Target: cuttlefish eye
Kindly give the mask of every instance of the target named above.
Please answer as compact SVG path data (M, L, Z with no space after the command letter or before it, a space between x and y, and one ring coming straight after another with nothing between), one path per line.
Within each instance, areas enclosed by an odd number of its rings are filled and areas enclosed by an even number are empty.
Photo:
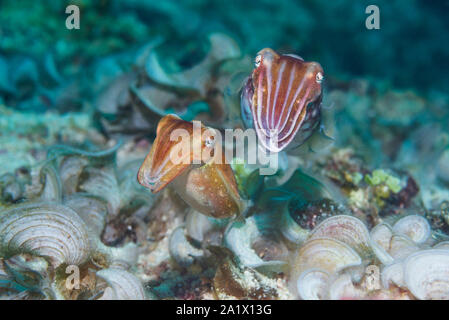
M215 145L215 141L214 137L207 137L205 141L205 143L206 147L211 148L213 148Z
M255 66L256 68L259 67L262 59L262 57L260 54L256 56L255 61Z
M324 78L323 74L320 72L319 71L316 75L316 82L319 84L321 84Z

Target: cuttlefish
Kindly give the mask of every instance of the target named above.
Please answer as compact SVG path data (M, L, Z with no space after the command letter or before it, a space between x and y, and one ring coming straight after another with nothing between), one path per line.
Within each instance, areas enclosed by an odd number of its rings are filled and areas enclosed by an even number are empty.
M242 90L241 101L241 111L243 120L246 126L255 129L260 143L267 150L278 153L288 147L296 147L302 144L309 138L320 123L320 113L322 97L322 90L321 85L325 74L320 64L316 62L306 62L299 56L288 54L280 55L271 49L267 48L260 51L255 60L255 67Z
M138 182L145 187L149 188L153 193L157 193L170 184L187 204L202 214L216 218L224 218L241 215L243 209L235 177L231 167L225 160L225 155L222 151L221 141L213 139L214 129L203 126L196 128L192 122L185 121L174 115L167 115L160 120L157 127L157 135L149 153L138 171Z

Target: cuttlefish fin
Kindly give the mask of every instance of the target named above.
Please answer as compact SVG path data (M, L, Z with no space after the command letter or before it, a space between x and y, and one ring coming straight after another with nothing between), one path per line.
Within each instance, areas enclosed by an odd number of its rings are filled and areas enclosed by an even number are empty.
M327 134L325 131L325 126L322 124L321 124L319 129L319 133L321 137L327 140L335 141L336 140L332 137L328 135Z

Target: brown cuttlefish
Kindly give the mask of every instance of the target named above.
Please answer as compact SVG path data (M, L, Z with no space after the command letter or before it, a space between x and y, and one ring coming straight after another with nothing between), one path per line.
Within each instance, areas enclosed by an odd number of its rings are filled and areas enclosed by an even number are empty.
M309 138L320 123L320 113L322 97L322 91L321 84L325 75L320 64L316 62L305 62L301 57L289 54L279 55L271 49L267 48L260 51L255 60L255 68L243 88L241 98L241 111L243 120L246 126L255 129L261 145L267 150L274 152L280 152L288 146L298 146L302 144Z
M242 214L242 202L239 195L236 180L232 168L225 160L225 156L222 150L221 141L213 139L213 129L198 125L196 128L194 123L182 120L177 115L167 115L161 119L158 125L156 138L149 153L138 171L138 182L156 193L171 184L184 201L189 204L192 208L205 215L217 218L225 218Z

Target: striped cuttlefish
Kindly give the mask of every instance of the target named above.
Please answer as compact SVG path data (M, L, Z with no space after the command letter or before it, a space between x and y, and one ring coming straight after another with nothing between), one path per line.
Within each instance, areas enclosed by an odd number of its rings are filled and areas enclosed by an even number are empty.
M265 48L259 52L255 60L255 67L242 90L241 99L241 108L242 118L245 126L255 129L260 143L267 150L271 152L279 152L287 148L297 147L305 142L312 134L319 125L321 120L322 82L325 75L320 64L316 62L305 62L301 57L290 54L279 55L271 49Z

